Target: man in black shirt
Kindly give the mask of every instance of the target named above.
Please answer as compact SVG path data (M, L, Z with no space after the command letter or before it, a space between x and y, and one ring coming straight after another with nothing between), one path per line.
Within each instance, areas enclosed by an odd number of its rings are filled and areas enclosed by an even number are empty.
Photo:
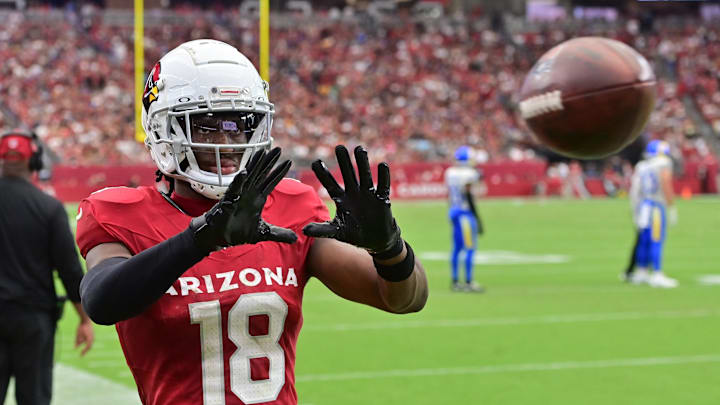
M41 149L34 136L19 131L0 136L0 404L4 403L10 377L15 376L17 405L49 405L51 396L54 338L59 309L52 269L57 270L69 298L81 318L76 337L76 347L84 344L81 354L85 354L91 347L94 339L91 322L80 304L79 285L83 275L65 209L59 201L42 192L31 183L32 172L41 169Z

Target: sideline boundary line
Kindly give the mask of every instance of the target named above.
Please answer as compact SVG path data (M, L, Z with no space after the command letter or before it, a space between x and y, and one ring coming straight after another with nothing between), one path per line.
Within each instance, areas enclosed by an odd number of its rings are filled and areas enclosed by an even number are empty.
M52 405L95 405L99 404L108 405L141 405L137 390L82 370L57 362L54 369ZM14 383L12 381L6 397L6 405L15 405Z

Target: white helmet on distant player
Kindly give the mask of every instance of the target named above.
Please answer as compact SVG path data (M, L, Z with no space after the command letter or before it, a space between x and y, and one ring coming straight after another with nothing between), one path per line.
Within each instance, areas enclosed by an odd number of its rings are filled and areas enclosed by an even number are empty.
M221 41L202 39L184 43L167 53L150 71L143 96L142 122L146 135L145 142L157 167L166 176L187 181L196 192L211 199L220 199L236 174L243 169L254 151L264 148L269 149L272 141L271 130L274 108L267 95L268 88L249 59L232 46ZM223 134L228 143L209 143L212 134ZM201 168L199 161L207 163L209 157L214 164Z

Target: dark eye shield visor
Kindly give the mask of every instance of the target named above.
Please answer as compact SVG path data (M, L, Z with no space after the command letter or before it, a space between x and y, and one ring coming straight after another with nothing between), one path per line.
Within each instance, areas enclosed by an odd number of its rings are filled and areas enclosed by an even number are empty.
M189 134L191 142L202 143L212 143L217 142L217 135L221 134L227 136L230 143L249 143L253 135L264 115L250 112L231 112L219 112L191 115L190 118L190 124L191 134ZM177 117L179 123L182 128L186 128L185 117Z

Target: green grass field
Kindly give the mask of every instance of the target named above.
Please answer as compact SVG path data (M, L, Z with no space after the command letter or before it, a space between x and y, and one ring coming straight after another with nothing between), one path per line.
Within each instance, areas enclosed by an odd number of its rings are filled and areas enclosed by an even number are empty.
M617 277L627 261L633 237L627 200L566 201L562 200L487 200L478 205L487 230L481 241L475 278L489 289L486 294L452 293L449 288L449 231L443 202L397 203L392 206L404 233L427 268L431 293L426 307L421 313L397 317L339 299L314 279L307 287L304 305L305 325L298 344L296 373L300 405L360 404L720 404L720 287L701 283L702 276L720 274L720 200L701 198L679 202L680 223L669 230L664 266L668 275L680 279L679 289L661 290L621 283ZM56 404L76 403L131 404L133 381L126 366L113 327L96 327L97 345L84 359L71 349L77 318L69 308L58 333Z

